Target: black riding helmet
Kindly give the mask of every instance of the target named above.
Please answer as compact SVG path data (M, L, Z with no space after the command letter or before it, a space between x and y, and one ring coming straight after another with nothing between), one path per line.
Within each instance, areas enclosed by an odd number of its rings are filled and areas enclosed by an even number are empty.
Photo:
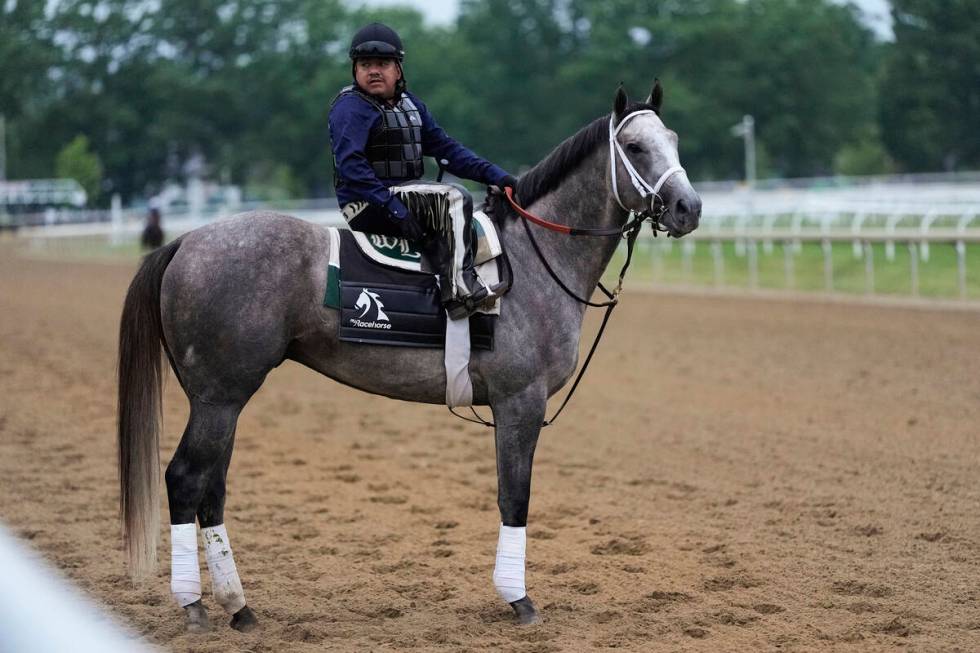
M407 84L402 67L402 63L404 59L404 51L401 39L393 29L383 24L375 22L360 29L353 37L349 51L349 56L352 62L352 77L356 77L355 70L357 59L363 57L386 58L396 60L399 70L399 79L396 85L396 95L400 95L406 90Z
M376 22L361 28L353 37L349 51L350 60L354 61L362 57L391 58L401 63L404 59L404 51L401 39L395 31L386 25Z

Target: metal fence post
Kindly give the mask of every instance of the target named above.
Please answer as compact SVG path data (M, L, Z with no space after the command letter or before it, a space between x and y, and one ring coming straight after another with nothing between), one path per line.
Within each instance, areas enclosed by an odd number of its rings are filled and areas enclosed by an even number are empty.
M961 298L966 298L967 294L966 245L965 241L959 240L956 243L959 293ZM957 223L956 230L958 234L965 234L968 226L977 216L977 211L963 213Z
M749 240L747 243L747 250L749 269L749 286L751 290L758 290L758 254L757 241L753 240Z
M663 281L664 267L664 254L662 246L656 240L653 245L653 281Z
M696 246L694 240L685 240L681 246L682 258L682 269L685 282L689 283L693 283L693 257Z
M822 239L822 246L824 258L824 272L825 290L828 292L832 292L834 288L833 277L833 265L832 256L833 252L832 243L829 239Z
M918 296L919 292L919 274L917 246L915 242L910 241L908 247L909 247L911 282L911 294L914 296Z
M712 250L714 273L714 280L715 286L721 288L724 284L724 261L723 246L721 241L712 241L711 252Z
M875 294L874 256L872 242L864 242L865 258L865 290L867 294L871 295Z
M867 214L861 211L856 212L851 225L851 230L855 235L855 239L853 243L853 255L855 259L860 259L863 253L863 243L859 238L862 227L867 215Z
M783 241L785 272L785 285L787 289L795 289L794 251L795 249L793 241Z
M885 230L890 234L894 233L898 223L903 217L901 213L896 212L890 215L889 216L886 221ZM895 242L892 240L887 240L885 248L885 254L888 261L895 261Z
M966 246L964 241L956 241L955 246L957 257L957 276L959 296L962 298L967 298L966 271Z

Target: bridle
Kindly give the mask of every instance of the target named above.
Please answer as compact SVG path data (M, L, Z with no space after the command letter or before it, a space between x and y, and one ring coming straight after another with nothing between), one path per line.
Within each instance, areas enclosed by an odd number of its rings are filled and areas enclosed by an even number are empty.
M657 113L652 110L641 110L629 114L615 126L615 115L610 117L609 130L610 165L613 195L617 203L631 217L619 228L582 228L559 224L534 215L519 205L514 198L512 187L505 188L504 195L515 212L523 219L522 224L537 255L549 274L565 293L586 306L607 309L591 348L571 388L560 406L551 419L546 419L541 426L549 426L555 422L575 392L589 365L601 339L613 310L618 303L626 273L631 263L635 243L644 222L650 219L655 237L657 233L667 231L659 222L669 209L659 193L665 184L674 174L687 172L679 165L668 168L652 186L639 174L618 142L619 133L628 121L638 115ZM527 222L570 236L622 237L627 241L627 256L619 275L616 288L610 292L600 281L597 286L608 299L603 302L593 302L578 295L565 284L550 265L540 248ZM617 158L621 160L633 186L643 200L651 197L649 209L639 212L627 207L620 198L617 179ZM461 415L449 406L450 412L464 420L494 428L496 424L484 419L471 407L475 419Z
M614 116L610 116L609 125L610 173L613 195L618 205L632 217L622 227L606 228L595 228L573 227L549 221L527 211L516 203L510 188L505 189L505 195L512 208L524 219L547 229L572 236L625 236L647 220L651 221L654 233L667 231L660 222L669 209L659 193L667 181L677 173L686 173L683 167L679 165L668 168L660 177L654 185L650 185L635 168L618 141L618 134L633 117L646 114L657 114L654 110L647 109L634 112L628 115L616 126ZM621 160L634 188L643 200L651 198L649 209L639 212L626 206L622 200L619 191L617 168L617 160ZM583 303L589 303L575 297Z
M657 114L652 110L648 109L634 112L623 118L618 125L614 124L615 116L611 116L609 122L609 138L611 177L613 195L620 207L629 213L633 212L621 200L618 188L618 178L616 166L618 156L627 172L634 188L642 199L652 198L649 211L649 216L653 221L655 232L660 228L659 220L666 211L666 205L658 193L670 177L678 173L686 173L683 167L679 165L668 168L660 177L655 185L651 186L637 171L624 151L618 140L619 133L630 120L638 115L651 114ZM660 204L659 209L659 215L657 205L658 199Z

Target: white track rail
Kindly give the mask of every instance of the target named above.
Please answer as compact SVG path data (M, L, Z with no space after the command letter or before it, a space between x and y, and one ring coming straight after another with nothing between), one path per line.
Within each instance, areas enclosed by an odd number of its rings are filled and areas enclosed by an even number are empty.
M151 650L139 641L136 635L128 634L115 624L93 603L39 562L36 554L32 554L4 530L0 527L0 651L46 653L143 653Z

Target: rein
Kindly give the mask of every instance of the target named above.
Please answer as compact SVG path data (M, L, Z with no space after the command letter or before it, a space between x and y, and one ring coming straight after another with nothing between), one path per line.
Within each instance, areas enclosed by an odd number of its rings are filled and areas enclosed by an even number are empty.
M577 228L552 222L528 212L515 201L512 188L507 187L504 191L506 197L511 206L519 216L540 226L553 231L573 236L619 236L623 234L630 225L616 228Z
M649 215L638 215L621 227L610 229L575 229L548 221L533 215L519 206L513 198L511 188L507 188L504 193L508 201L523 220L522 224L537 255L549 274L565 293L586 306L606 309L601 324L587 356L569 391L553 416L542 423L542 427L550 426L554 423L567 405L585 374L601 340L614 308L618 305L626 273L631 263L635 243L644 222L648 219L653 220L653 231L655 238L658 231L659 221L665 210L661 210L657 216ZM540 248L527 222L529 221L557 232L573 236L613 236L625 238L627 242L627 256L619 275L616 288L611 292L599 281L598 288L609 300L598 303L581 298L564 283L548 262ZM454 415L466 421L489 427L496 427L495 423L484 419L470 406L474 419L460 414L450 406L449 411Z
M552 222L528 212L515 201L511 187L504 188L504 195L515 212L523 219L522 223L535 252L549 274L564 292L580 303L590 307L606 309L599 329L587 356L569 391L553 416L543 421L542 427L550 426L555 422L569 402L588 368L614 309L618 304L626 273L631 263L636 240L645 221L651 220L655 238L659 231L667 231L659 222L668 209L659 193L666 181L676 173L687 173L680 165L674 166L663 173L654 186L650 186L636 170L623 150L617 139L620 130L632 117L655 111L645 110L635 112L627 116L616 126L614 122L615 116L610 117L609 132L610 162L613 194L616 201L632 218L619 228L578 228ZM540 248L527 222L570 236L622 237L627 240L627 255L614 290L610 292L600 281L597 287L608 299L603 302L593 302L579 296L565 284L550 265ZM626 207L620 197L617 184L617 156L622 162L635 189L642 199L652 198L649 209L639 213ZM449 412L463 420L489 427L496 427L495 423L484 419L470 406L475 419L460 414L450 406Z

